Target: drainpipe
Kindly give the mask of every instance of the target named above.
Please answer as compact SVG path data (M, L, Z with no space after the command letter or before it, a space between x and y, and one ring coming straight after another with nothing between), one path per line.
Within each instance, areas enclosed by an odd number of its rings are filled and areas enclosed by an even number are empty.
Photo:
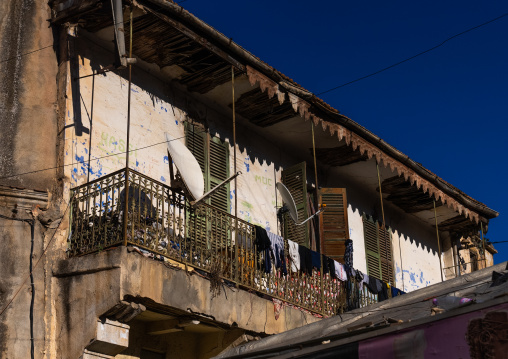
M123 11L123 7L122 0L111 0L112 9L113 13L113 19L115 35L115 42L120 62L120 67L123 68L127 67L127 60L125 44L124 25Z

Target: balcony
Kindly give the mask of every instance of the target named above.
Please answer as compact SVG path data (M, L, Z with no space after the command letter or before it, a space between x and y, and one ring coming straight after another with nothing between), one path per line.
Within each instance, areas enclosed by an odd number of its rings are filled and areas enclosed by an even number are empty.
M353 278L347 282L342 282L314 268L312 275L289 271L285 276L280 268L272 268L271 273L266 273L263 264L265 260L264 254L257 250L254 225L206 204L200 204L193 207L181 192L131 169L123 169L71 190L71 229L69 237L68 254L73 257L94 253L116 246L134 246L158 260L177 262L205 273L211 282L211 287L216 293L220 292L223 283L279 300L322 316L330 316L377 302L377 298ZM284 243L285 258L289 258L287 239ZM125 190L128 176L128 189L127 214Z

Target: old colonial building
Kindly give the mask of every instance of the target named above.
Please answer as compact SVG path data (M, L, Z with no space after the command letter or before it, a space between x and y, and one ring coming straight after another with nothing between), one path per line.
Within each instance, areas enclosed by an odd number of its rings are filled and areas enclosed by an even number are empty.
M0 354L6 358L136 358L211 357L242 343L303 326L308 323L386 299L375 283L398 290L392 293L409 292L493 265L494 247L483 239L490 220L499 214L443 180L173 2L162 0L91 0L11 1L0 4L0 34L4 56L0 62L2 87L0 123L0 222L2 273L0 280Z

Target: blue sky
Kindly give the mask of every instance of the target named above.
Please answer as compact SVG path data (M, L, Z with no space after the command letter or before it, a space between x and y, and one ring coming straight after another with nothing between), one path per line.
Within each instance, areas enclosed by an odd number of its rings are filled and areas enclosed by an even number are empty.
M499 217L491 220L487 237L492 241L508 240L508 209L507 162L504 157L508 147L505 137L508 131L508 48L506 38L508 31L508 16L451 40L437 49L382 73L321 96L328 103L461 190L500 213ZM376 71L434 46L450 37L508 12L508 4L504 1L330 1L218 1L186 0L182 6L266 62L314 93L318 93ZM508 260L508 243L495 245L499 252L495 257L496 263Z

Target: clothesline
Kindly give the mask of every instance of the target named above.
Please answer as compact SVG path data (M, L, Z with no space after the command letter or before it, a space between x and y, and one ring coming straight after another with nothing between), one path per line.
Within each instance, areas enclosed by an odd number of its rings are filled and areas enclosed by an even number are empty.
M352 240L348 239L346 243L345 260L345 264L340 263L335 260L290 240L287 241L288 245L288 260L290 271L294 273L300 272L311 276L313 269L320 271L322 270L323 274L329 274L332 278L337 279L343 282L349 282L353 277L359 284L361 290L365 284L370 292L378 295L378 301L382 301L389 298L389 290L392 297L403 294L404 292L381 280L363 273L353 268L353 249ZM272 257L276 269L280 269L283 275L287 275L287 272L284 248L284 239L280 236L270 232L259 226L255 226L256 230L256 240L255 242L257 250L264 254L264 263L263 268L266 273L271 273L272 269Z

